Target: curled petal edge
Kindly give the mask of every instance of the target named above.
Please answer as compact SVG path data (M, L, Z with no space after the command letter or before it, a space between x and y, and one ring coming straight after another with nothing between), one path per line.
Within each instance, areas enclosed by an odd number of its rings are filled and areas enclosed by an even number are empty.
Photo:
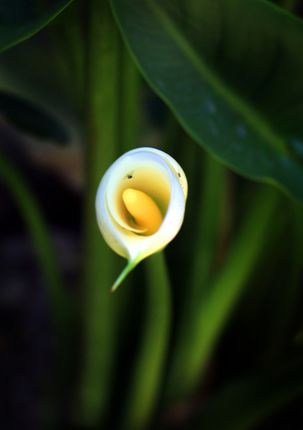
M128 263L115 282L112 287L112 291L116 290L126 277L136 266L141 261L151 255L162 250L178 233L183 223L188 187L186 177L183 170L173 158L164 152L153 148L145 147L132 150L124 154L113 163L106 172L101 181L97 191L96 204L97 221L101 232L108 245L121 256L128 259ZM149 194L153 192L156 198L158 194L164 197L169 190L169 198L163 220L158 230L150 236L138 235L136 229L126 229L126 225L119 213L119 196L123 187L127 187L128 179L133 179L132 183L140 182L140 177Z

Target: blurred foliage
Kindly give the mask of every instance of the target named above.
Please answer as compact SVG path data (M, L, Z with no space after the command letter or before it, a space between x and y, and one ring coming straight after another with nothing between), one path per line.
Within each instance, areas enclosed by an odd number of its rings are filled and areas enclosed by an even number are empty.
M43 393L43 410L39 411L39 428L143 430L147 428L225 430L301 429L293 417L300 414L303 392L302 341L303 221L302 217L303 177L302 155L303 151L303 65L301 51L303 40L302 6L300 1L230 0L119 0L29 1L1 1L0 11L0 67L0 174L3 204L0 198L0 220L5 220L6 192L10 195L31 236L48 292L57 343L53 369ZM95 190L104 171L120 154L136 146L159 146L176 158L185 170L189 183L189 196L185 223L179 235L166 251L142 263L116 294L110 296L109 289L122 263L108 248L98 232L94 210ZM81 243L81 263L73 264L77 279L69 283L55 249L52 214L58 214L60 203L53 198L57 191L50 188L52 195L37 194L38 179L29 180L38 158L31 155L39 147L51 164L49 148L58 144L54 170L72 187L59 164L63 151L62 143L77 154L85 166L85 184L80 186L84 209L78 206L65 214L69 227ZM6 412L0 408L0 426L14 429L14 423L6 420ZM78 165L72 164L72 173L80 175ZM26 160L30 167L26 170L20 160ZM74 211L83 213L81 223ZM4 136L8 127L14 132Z
M25 2L21 0L2 0L0 7L0 23L1 27L0 36L0 52L26 39L44 27L70 4L72 0L58 0L48 4L46 2L34 0L29 0Z

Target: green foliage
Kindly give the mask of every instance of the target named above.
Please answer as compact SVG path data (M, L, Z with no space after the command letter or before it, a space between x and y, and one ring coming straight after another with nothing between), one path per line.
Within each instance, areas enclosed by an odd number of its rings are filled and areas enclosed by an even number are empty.
M143 304L144 314L142 336L132 371L129 392L125 401L125 416L122 415L121 425L121 429L129 429L138 430L147 426L152 416L160 394L167 356L171 325L171 301L170 282L168 278L167 268L164 255L161 252L150 257L150 259L144 263L146 275L146 284L147 288L145 300L145 304Z
M248 210L249 215L235 236L228 256L223 268L213 281L209 281L210 286L205 298L197 298L191 308L191 313L187 312L187 320L184 325L183 332L169 373L168 394L170 399L181 399L190 394L196 386L199 376L205 372L206 366L219 336L251 275L260 255L270 227L272 218L277 206L277 194L271 189L260 190L252 200ZM182 379L179 378L182 373Z
M113 8L122 32L142 72L152 87L168 105L191 136L207 150L236 171L248 177L276 184L298 199L303 201L303 172L300 155L303 147L303 132L302 123L303 105L301 101L303 61L298 53L303 42L303 25L301 21L263 1L247 0L204 1L199 7L199 14L189 8L184 11L177 2L150 0L112 0Z
M25 2L21 0L2 0L0 6L0 52L5 50L22 41L28 38L46 26L66 8L73 0L57 0L53 2L51 6L47 6L35 0L28 0Z
M66 320L68 301L66 293L63 289L63 283L55 254L54 245L50 239L48 230L34 195L28 187L23 177L4 154L0 153L0 176L2 180L7 186L17 204L21 214L29 229L33 242L41 267L49 286L49 293L52 303L54 316L57 329L62 328Z
M275 367L251 376L242 380L230 383L219 392L216 397L210 400L201 414L199 425L197 425L197 429L217 430L217 429L234 430L248 430L256 428L256 425L269 416L302 395L303 391L302 374L302 357L300 356L283 364L276 365Z
M40 139L72 144L72 137L82 143L86 165L84 199L83 282L78 297L80 317L75 321L70 300L64 288L49 232L32 190L5 154L0 153L0 178L12 195L31 235L42 270L48 283L53 313L57 326L60 368L54 379L60 390L64 391L68 372L77 376L71 385L73 390L68 428L138 430L149 428L207 430L253 430L302 396L302 317L299 311L302 304L303 234L302 222L303 180L303 56L303 24L300 19L270 2L262 0L90 0L86 1L6 0L0 3L0 51L7 50L0 57L0 114L13 126ZM189 182L189 195L184 227L165 255L160 253L138 266L121 289L110 295L109 290L120 268L119 261L100 236L96 223L94 202L97 186L105 170L122 153L138 146L148 146L150 141L175 156L186 172ZM154 99L153 91L163 100L173 114L155 131L147 117L146 100ZM79 345L78 357L71 358L73 336ZM290 11L299 2L279 1ZM54 411L56 428L66 428ZM272 188L272 184L287 192L285 197ZM242 177L268 183L260 186ZM43 33L31 38L39 30L47 26Z
M0 110L5 119L16 126L16 128L41 139L56 141L56 143L66 144L70 138L67 130L60 120L47 111L45 111L38 106L24 98L18 96L7 92L0 92Z

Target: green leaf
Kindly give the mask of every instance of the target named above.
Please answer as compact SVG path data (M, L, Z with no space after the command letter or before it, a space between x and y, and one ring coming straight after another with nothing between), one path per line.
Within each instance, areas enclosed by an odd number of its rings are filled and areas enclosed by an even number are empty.
M168 377L166 392L168 401L177 401L186 398L195 390L199 381L205 374L207 366L221 335L253 272L260 259L262 250L271 234L271 229L274 228L273 217L276 212L279 195L276 191L268 187L262 187L251 199L249 207L233 241L223 267L217 274L210 284L207 295L196 301L196 307L191 309L192 314L187 319L187 336L184 335L185 328L177 346L178 353L174 354Z
M83 2L77 2L73 1L68 8L39 34L26 40L1 54L0 61L0 87L1 91L9 92L26 100L32 104L37 105L45 110L55 118L59 118L71 137L75 136L83 125L83 110L85 71L85 64L86 58L84 53L86 44L85 33L83 26Z
M285 363L263 372L232 383L225 387L207 403L201 415L199 425L195 428L206 430L216 430L220 429L229 430L250 430L282 408L286 406L303 395L303 385L302 356L295 359L289 360Z
M43 28L65 9L73 0L61 0L53 1L51 6L48 6L43 2L35 0L28 0L25 2L22 0L2 0L0 4L0 52L5 50L28 38Z
M52 140L62 144L68 143L70 137L68 131L62 123L60 119L40 106L30 102L24 98L14 94L0 90L0 113L7 120L18 128L32 135L42 139Z
M53 320L55 325L57 350L56 361L56 365L54 369L54 387L53 396L49 399L51 404L51 408L57 406L58 396L62 396L62 392L66 392L66 387L69 382L71 363L74 357L71 356L73 350L72 345L74 339L75 317L75 310L74 305L68 292L64 287L64 281L49 227L47 224L42 212L33 192L26 182L26 178L21 173L6 154L0 151L0 179L12 196L20 215L26 226L34 248L41 271L43 273L48 289L48 293L50 300ZM53 414L51 420L54 428L58 428L58 416Z
M182 125L195 140L220 160L238 172L253 179L275 184L303 202L303 170L300 156L303 146L303 79L303 58L300 53L303 42L303 25L300 20L265 1L257 0L204 0L192 11L172 0L111 0L114 12L122 33L147 81L172 110Z
M55 321L57 328L62 330L62 325L67 319L67 315L68 297L63 287L63 281L53 244L51 240L50 233L44 219L34 195L27 185L25 180L15 167L5 155L4 153L0 152L0 178L5 184L12 195L21 214L28 228L30 234L43 272L49 286L49 294L51 299Z

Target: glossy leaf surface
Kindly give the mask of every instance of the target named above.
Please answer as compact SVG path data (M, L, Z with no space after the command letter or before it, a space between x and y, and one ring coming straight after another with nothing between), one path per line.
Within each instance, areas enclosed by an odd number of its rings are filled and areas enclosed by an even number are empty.
M303 201L303 168L301 155L303 144L303 79L303 57L299 54L303 43L303 25L301 21L267 2L259 0L209 0L193 3L194 7L170 0L111 0L114 12L125 39L133 53L143 74L152 87L168 105L190 135L208 151L236 171L250 178L276 184L298 199Z

